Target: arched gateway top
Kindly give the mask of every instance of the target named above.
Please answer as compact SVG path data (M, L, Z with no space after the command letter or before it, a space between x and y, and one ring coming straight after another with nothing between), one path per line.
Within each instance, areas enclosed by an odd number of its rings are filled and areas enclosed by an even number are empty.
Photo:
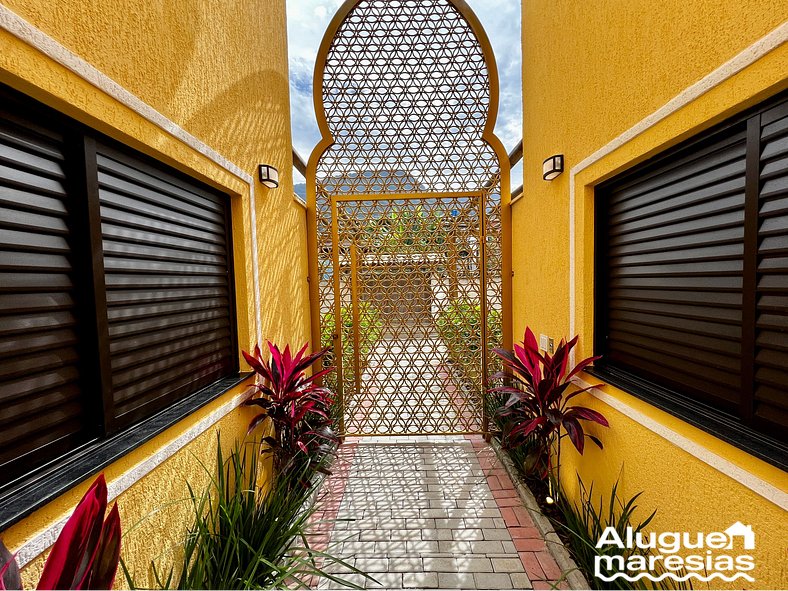
M349 0L341 7L328 27L318 54L314 82L315 109L322 139L311 155L308 181L312 196L316 189L331 194L430 193L481 191L499 183L496 177L507 154L493 131L498 107L498 77L491 46L478 19L463 0Z

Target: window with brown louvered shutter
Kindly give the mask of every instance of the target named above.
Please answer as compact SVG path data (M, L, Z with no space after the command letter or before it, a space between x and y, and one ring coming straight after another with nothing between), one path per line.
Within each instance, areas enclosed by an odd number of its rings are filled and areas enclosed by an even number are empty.
M229 200L226 195L88 129L28 98L0 86L0 509L21 481L47 474L107 442L117 454L122 440L113 436L139 428L152 435L163 423L153 421L150 428L141 423L160 411L181 413L176 403L194 394L204 403L219 385L238 378L236 347Z
M229 374L234 368L231 314L230 255L226 199L221 195L157 169L140 160L106 146L98 145L97 155L114 411L114 418L124 425Z
M603 375L644 386L644 391L665 393L665 400L685 400L701 406L689 406L692 417L717 414L729 429L737 424L752 430L754 440L762 433L785 442L788 425L788 102L783 98L750 115L741 116L598 187L596 205L596 352L604 357L596 366Z
M41 124L8 109L16 105L9 100L0 111L0 484L19 474L28 465L42 462L83 441L86 437L87 421L79 359L80 335L75 269L73 203L76 197L68 187L65 139L61 130Z

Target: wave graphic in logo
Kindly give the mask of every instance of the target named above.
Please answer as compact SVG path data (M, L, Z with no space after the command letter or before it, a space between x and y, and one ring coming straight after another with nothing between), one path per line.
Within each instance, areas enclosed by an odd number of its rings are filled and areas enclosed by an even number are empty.
M698 573L689 573L684 576L679 576L673 573L665 573L659 576L648 573L640 573L634 576L630 576L625 573L618 572L610 577L605 576L600 573L596 573L595 576L603 581L610 582L622 578L630 582L635 582L641 579L646 578L654 582L659 582L667 578L670 578L676 581L683 582L695 577L698 581L707 582L717 578L727 582L731 582L739 578L743 578L752 583L755 579L744 573L738 573L732 576L727 576L721 573L716 572L706 576L703 576Z

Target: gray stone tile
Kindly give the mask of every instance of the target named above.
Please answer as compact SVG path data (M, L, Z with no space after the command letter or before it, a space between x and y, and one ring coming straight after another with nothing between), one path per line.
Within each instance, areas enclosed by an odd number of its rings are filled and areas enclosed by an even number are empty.
M359 532L358 536L359 540L363 542L374 541L386 541L390 540L393 532L390 530L370 529Z
M463 525L466 528L479 528L488 529L501 528L505 528L505 524L497 525L492 518L487 518L470 517L462 519Z
M426 529L421 531L421 535L423 540L452 540L452 529Z
M501 573L475 573L474 576L475 585L476 589L512 589L513 585L509 574Z
M485 540L489 540L508 541L512 539L507 529L483 529L483 535Z
M355 559L354 567L359 570L370 574L379 573L384 573L389 571L389 561L386 557L373 556L375 557L364 556L360 556Z
M385 572L381 573L373 573L371 574L377 582L378 584L368 580L365 584L366 588L370 588L372 589L381 587L385 589L398 589L402 588L402 573L396 572Z
M493 569L492 564L490 559L485 557L481 557L474 555L465 556L456 558L456 571L459 572L486 573L492 573Z
M419 557L400 556L402 557L391 557L389 560L389 570L392 572L401 572L406 573L423 571L423 559Z
M519 558L493 558L491 559L494 571L499 572L513 573L514 572L525 572L522 563Z
M405 530L386 530L390 532L390 537L391 541L415 541L423 539L423 533L426 531L431 531L433 530L410 529Z
M439 589L470 589L474 587L475 582L473 573L444 573L442 572L438 574Z
M444 518L442 519L435 519L435 527L443 529L458 529L465 528L465 524L463 519L457 518Z
M427 573L425 572L413 572L409 573L403 573L402 577L403 581L403 588L421 589L438 588L438 574L434 572Z
M469 541L480 541L485 539L483 530L479 529L455 529L452 533L454 540Z
M513 541L503 541L502 543L504 552L510 554L516 554L517 552L516 548Z
M511 573L510 576L512 583L512 587L515 589L532 589L533 587L532 583L529 579L526 573Z
M435 553L439 552L439 542L434 540L424 540L420 541L407 541L407 547L408 553L420 554L425 553Z

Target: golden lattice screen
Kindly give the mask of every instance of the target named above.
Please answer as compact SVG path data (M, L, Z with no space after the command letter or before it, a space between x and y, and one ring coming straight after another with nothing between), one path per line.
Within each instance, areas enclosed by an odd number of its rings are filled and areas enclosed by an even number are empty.
M435 286L459 274L466 278L471 267L478 287L474 294L483 310L482 316L501 318L506 281L502 253L503 228L501 196L508 193L508 170L500 170L506 152L492 132L497 107L497 75L491 49L480 24L465 3L450 0L364 0L345 3L329 27L318 56L315 75L316 112L323 139L311 156L307 173L311 248L311 290L319 309L313 312L314 336L324 346L335 347L335 361L345 373L366 371L364 376L347 376L335 385L347 400L365 388L368 363L348 367L348 356L357 354L341 323L363 321L357 311L379 300L386 310L393 309L389 299L368 295L373 284L382 289L404 281L396 277L403 272L381 265L393 255L381 250L376 264L369 263L376 255L364 244L364 264L379 269L355 280L372 282L365 291L363 303L358 303L353 317L353 297L362 302L362 296L354 291L349 273L350 249L359 247L358 240L348 239L347 229L362 224L380 225L380 218L414 215L416 197L442 217L434 227L449 227L460 210L473 210L478 231L469 256L450 259L456 270L443 265L413 266L412 281L398 288L418 292L419 315L430 309L436 314L451 303L446 299L449 291ZM409 425L405 432L470 432L484 429L483 423L458 420L453 423ZM485 327L485 353L478 348L465 354L479 357L479 364L489 376L494 365L488 350L503 343L500 329ZM474 372L471 387L480 395L484 387L482 371ZM388 324L381 331L380 340L400 335ZM418 256L441 257L441 244ZM379 429L357 425L349 432L372 433ZM378 207L363 204L385 196L392 198ZM356 223L346 218L353 211L360 216ZM462 230L462 240L468 240L468 228ZM385 432L399 432L390 423ZM398 248L408 250L405 241ZM407 357L408 346L401 347Z

